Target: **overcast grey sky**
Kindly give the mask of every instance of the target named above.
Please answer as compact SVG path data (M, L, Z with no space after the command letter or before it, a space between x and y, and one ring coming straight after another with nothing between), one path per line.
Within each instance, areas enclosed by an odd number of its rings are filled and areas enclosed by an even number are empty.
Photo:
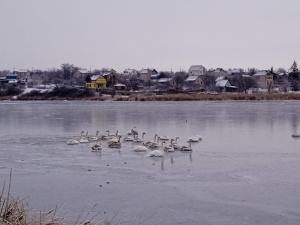
M177 70L181 68L187 70L191 64L200 64L208 68L221 67L225 69L237 67L244 68L255 67L268 70L271 66L289 68L294 60L299 60L300 46L300 32L299 28L300 14L300 0L17 0L0 0L0 69L45 69L59 66L63 63L70 63L83 68L93 68L111 67L120 72L127 68L134 68L139 69L153 67L159 70Z

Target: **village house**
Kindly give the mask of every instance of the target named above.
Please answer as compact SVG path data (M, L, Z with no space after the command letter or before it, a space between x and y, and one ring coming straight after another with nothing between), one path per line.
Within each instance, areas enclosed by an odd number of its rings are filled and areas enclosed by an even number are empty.
M19 75L17 74L8 74L5 79L5 82L11 84L16 84L20 82Z
M167 88L169 90L173 90L175 88L176 84L175 80L172 78L160 78L158 81L158 86L161 88Z
M126 86L126 85L119 83L115 85L114 86L116 90L125 90Z
M137 70L133 69L125 69L123 73L124 78L126 79L137 78L139 74Z
M157 83L161 76L161 74L159 73L155 74L152 74L150 78L152 82Z
M221 68L216 68L218 69L214 69L210 71L209 70L209 74L214 76L216 77L225 76L223 77L227 76L227 71L225 71L225 70Z
M26 69L18 69L20 70L15 70L14 69L13 74L17 74L20 81L23 82L28 82L30 77L30 71Z
M193 65L189 68L188 72L189 70L189 75L191 76L195 76L204 75L206 72L206 68L204 66L200 65Z
M199 76L190 76L184 81L186 85L193 88L198 89L202 87L203 87L203 81L201 77Z
M225 92L235 91L237 88L234 86L232 86L226 76L222 76L218 77L215 81L216 81L216 86L220 91Z
M6 75L2 74L0 74L0 83L5 83L6 81Z
M86 69L81 69L79 70L78 71L74 73L74 76L77 78L84 79L89 75L92 73Z
M91 89L94 91L98 92L100 88L101 89L106 88L107 81L106 80L102 75L93 75L92 77L88 76L87 75L86 82L86 88Z
M242 75L243 71L242 69L228 69L227 74L229 76L238 76Z
M102 69L105 71L103 75L103 76L106 80L106 87L110 87L116 84L117 84L116 71L113 69Z
M146 82L150 80L152 75L155 75L159 73L154 69L149 69L149 68L147 69L142 69L140 72L140 79L145 82Z
M252 76L257 79L257 83L260 88L267 89L273 87L274 83L274 79L273 81L274 75L268 70L262 70L264 71L259 71Z

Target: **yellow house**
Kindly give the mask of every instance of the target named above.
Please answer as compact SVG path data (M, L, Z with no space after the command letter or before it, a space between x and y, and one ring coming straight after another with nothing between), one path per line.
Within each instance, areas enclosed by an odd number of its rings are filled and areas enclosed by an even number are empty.
M106 79L101 75L96 75L92 76L89 80L89 78L87 78L86 83L86 88L91 89L96 89L97 92L99 88L100 89L106 88Z

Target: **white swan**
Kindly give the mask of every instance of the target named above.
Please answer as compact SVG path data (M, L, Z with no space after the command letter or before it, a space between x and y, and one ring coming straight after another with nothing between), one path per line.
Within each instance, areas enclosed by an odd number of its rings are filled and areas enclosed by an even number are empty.
M199 142L199 138L195 136L191 137L189 137L188 140L188 142Z
M196 137L200 140L202 140L202 136L200 135L195 135L195 137Z
M149 146L154 143L156 143L156 137L159 135L155 134L154 137L154 141L153 142L149 141L143 143L148 146Z
M121 140L125 141L134 141L134 138L132 137L126 137Z
M144 132L143 131L142 138L139 138L137 135L134 139L134 142L143 142L144 136L146 133Z
M182 146L180 150L183 151L192 151L193 150L191 146L191 141L189 141L189 146Z
M118 130L114 133L110 133L108 129L109 134L108 132L108 135L112 137L120 135L119 134Z
M161 144L161 149L159 150L154 150L149 153L149 156L152 157L163 157L164 153L163 148L163 144L165 143L164 140Z
M99 138L98 134L99 136L99 131L96 131L96 136L93 136L88 139L91 141L97 141Z
M108 147L113 148L121 148L120 138L122 137L119 136L118 142L114 142L108 145Z
M105 131L108 133L107 135L104 135L99 138L102 140L107 140L111 139L110 135L109 135L109 130Z
M148 145L150 148L157 148L161 146L159 144L160 138L159 136L157 139L157 142L154 142Z
M120 134L119 136L114 137L110 139L109 139L107 143L110 144L116 142L118 142L119 138L120 136L121 138Z
M75 138L67 141L67 145L75 145L81 143L77 140L79 139L75 137Z
M146 146L143 145L145 144L140 144L142 145L137 146L134 148L133 149L134 152L144 152L148 150Z
M175 148L174 150L173 143L174 139L171 139L170 144L170 145L164 147L164 151L169 152L174 152Z
M173 150L177 149L180 149L181 147L181 146L177 144L177 138L178 139L180 138L176 137L176 140L172 139L171 140L171 145L169 145L175 149Z
M162 136L161 138L160 136L160 140L168 140L170 139L166 136Z
M83 130L81 133L81 135L78 140L80 143L89 143L88 136L87 137L88 133L88 131L85 136L83 136L84 132Z

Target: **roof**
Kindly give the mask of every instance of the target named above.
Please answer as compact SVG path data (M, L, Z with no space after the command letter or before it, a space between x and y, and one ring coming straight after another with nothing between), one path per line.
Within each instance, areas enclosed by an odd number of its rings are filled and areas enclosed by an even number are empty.
M156 79L161 75L159 74L152 74L151 77L151 79Z
M142 69L140 73L148 73L149 71L149 69Z
M91 77L91 81L95 81L102 75L94 75Z
M214 69L213 72L227 72L222 68L216 68L218 69Z
M27 69L21 69L17 70L14 70L14 72L26 72L30 70Z
M118 87L125 87L125 85L124 84L120 84L120 83L113 86Z
M134 69L125 69L124 73L133 73L138 71Z
M79 70L80 73L84 74L88 74L91 73L87 70Z
M234 74L239 73L237 74L241 73L241 70L240 69L231 69L226 72L229 74Z
M197 70L195 71L202 70L204 69L205 71L205 69L206 68L201 65L192 65L189 69L189 71L193 71Z
M107 72L103 74L103 76L107 76L111 74L111 72Z
M217 77L218 78L214 81L217 82L221 80L224 80L226 78L224 76L221 76Z
M190 76L184 81L194 81L200 76Z
M18 79L18 75L14 74L10 74L6 76L6 80L14 80Z
M231 86L228 80L220 80L216 82L216 87L231 87Z
M269 71L259 71L252 76L262 76L269 75Z
M288 75L285 73L280 73L277 75L281 76Z
M157 81L160 83L164 83L169 82L174 79L170 78L161 78Z

